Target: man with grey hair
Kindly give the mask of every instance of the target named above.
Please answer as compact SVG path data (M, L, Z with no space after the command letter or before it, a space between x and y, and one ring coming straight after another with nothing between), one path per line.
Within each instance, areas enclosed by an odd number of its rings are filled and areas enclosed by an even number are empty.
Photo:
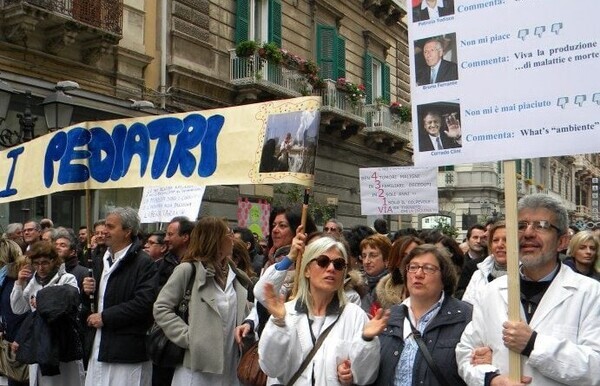
M335 236L339 238L342 234L343 228L343 226L341 222L334 218L330 218L325 224L323 228L323 230L326 234L330 234Z
M84 292L95 299L95 310L87 317L87 325L95 329L85 386L116 385L151 385L152 365L147 356L145 345L145 335L152 322L152 307L157 294L156 265L144 250L138 236L140 225L140 219L135 209L118 207L107 213L105 221L105 240L108 248L102 259L94 260L93 278L84 279Z
M41 227L39 223L33 220L31 220L24 223L23 228L23 238L26 245L26 250L29 250L30 246L34 243L41 240Z
M567 228L569 223L567 209L557 200L543 193L522 197L518 205L518 232L520 272L521 321L507 321L507 309L508 283L507 276L500 277L487 285L483 290L481 303L474 309L472 322L467 326L456 349L459 373L468 385L600 385L600 309L598 301L600 297L600 283L576 273L559 261L558 252L563 249L568 241ZM521 355L523 365L521 382L512 382L507 378L509 350Z
M426 42L423 47L423 54L426 65L417 69L417 84L420 86L437 83L458 80L458 73L457 64L443 59L444 53L444 48L442 42L438 39L431 39Z
M5 234L6 238L14 241L20 246L22 251L25 252L25 248L26 246L23 237L23 223L11 223L7 225Z

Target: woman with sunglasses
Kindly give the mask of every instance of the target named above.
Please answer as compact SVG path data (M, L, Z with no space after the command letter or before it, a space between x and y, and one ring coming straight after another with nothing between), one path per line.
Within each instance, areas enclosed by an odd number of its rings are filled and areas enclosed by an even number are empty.
M401 303L392 307L388 327L380 334L381 350L381 359L378 376L375 385L427 385L431 386L444 385L466 385L458 374L454 351L464 329L471 319L472 306L452 297L456 283L455 268L446 251L432 244L424 244L414 248L402 261L401 270L409 297ZM433 358L432 362L441 376L436 375L436 371L431 368L419 345L418 338L424 343L425 348Z
M297 297L286 303L269 282L265 286L265 304L271 315L259 342L259 362L262 369L270 378L268 384L320 385L337 384L337 366L341 363L352 362L351 371L356 384L367 384L375 380L379 358L379 342L377 336L386 326L388 315L381 309L370 321L360 307L354 304L347 303L343 287L347 264L347 254L343 244L329 237L322 237L306 246L301 260ZM301 370L301 365L318 341L321 334L327 334L309 362Z

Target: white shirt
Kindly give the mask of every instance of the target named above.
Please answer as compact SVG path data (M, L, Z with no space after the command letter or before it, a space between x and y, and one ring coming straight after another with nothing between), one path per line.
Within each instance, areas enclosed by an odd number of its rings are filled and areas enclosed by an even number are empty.
M440 17L438 9L440 7L444 7L444 5L443 0L438 0L435 7L431 8L428 5L427 1L423 0L421 3L421 8L422 10L426 9L428 10L428 14L430 19L436 19Z

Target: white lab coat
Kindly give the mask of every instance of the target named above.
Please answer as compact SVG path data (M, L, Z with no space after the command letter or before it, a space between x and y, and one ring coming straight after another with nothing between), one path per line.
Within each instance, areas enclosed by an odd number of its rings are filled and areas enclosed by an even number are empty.
M490 255L477 265L478 270L474 272L465 291L463 295L462 300L476 306L482 294L484 288L488 283L488 277L493 267L494 263L494 257Z
M368 342L362 339L362 331L368 320L367 316L359 306L349 303L345 307L341 316L311 361L295 384L296 386L311 385L311 376L314 367L315 385L339 385L337 373L337 365L346 359L350 359L354 383L361 385L372 383L376 379L380 358L380 345L377 337ZM285 327L278 327L270 319L265 328L259 341L259 363L261 367L270 378L268 384L286 384L299 368L302 361L308 354L313 346L308 320L305 313L298 313L295 309L296 299L286 303ZM321 331L325 330L337 318L337 314L326 315Z
M572 385L600 386L600 283L574 272L568 267L561 264L560 270L542 299L530 323L531 328L538 332L534 348L529 357L522 357L522 374L533 378L531 386ZM483 385L485 373L498 370L502 374L508 375L508 350L502 343L502 323L507 320L507 302L508 288L507 277L503 276L490 283L485 287L479 307L474 308L472 321L466 328L456 349L457 362L459 373L469 386ZM470 362L472 350L481 346L489 346L493 351L492 365L471 366ZM524 312L521 306L521 319L526 320Z

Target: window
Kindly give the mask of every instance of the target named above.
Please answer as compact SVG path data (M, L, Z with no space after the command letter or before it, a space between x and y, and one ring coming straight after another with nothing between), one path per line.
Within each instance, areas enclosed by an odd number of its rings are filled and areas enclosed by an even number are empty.
M390 102L390 66L366 52L364 59L364 82L366 90L366 104L373 104L376 98L382 98L388 102Z
M319 24L317 27L317 64L320 69L320 76L324 79L328 79L337 80L338 78L345 77L345 41L338 33L335 27L332 26Z
M525 178L529 179L533 178L533 166L531 160L525 160Z
M281 0L236 0L236 19L235 42L237 44L243 41L252 40L259 42L274 42L281 48Z

